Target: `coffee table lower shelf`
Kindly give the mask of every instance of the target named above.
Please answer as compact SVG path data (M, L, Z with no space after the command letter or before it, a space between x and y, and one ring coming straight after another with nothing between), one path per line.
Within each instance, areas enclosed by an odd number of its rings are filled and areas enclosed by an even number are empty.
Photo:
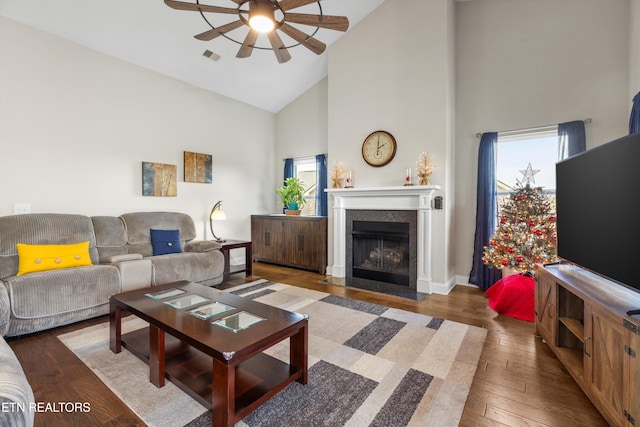
M236 368L235 401L236 422L240 420L304 374L301 370L266 354L260 353L244 362ZM179 388L192 397L206 408L212 410L213 390L212 358L169 334L165 334L165 377ZM122 335L122 346L149 365L149 327Z

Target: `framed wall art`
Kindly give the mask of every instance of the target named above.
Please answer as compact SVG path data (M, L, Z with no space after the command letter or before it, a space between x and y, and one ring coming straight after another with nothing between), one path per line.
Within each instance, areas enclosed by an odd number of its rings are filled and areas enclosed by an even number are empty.
M212 155L192 152L184 151L184 182L203 183L212 183Z
M142 162L142 196L152 196L173 197L177 196L177 166L175 165L149 162Z

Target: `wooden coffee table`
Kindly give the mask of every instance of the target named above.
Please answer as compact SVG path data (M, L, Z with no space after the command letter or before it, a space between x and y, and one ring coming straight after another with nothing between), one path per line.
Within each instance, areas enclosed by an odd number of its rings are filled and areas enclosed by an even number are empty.
M110 299L110 349L117 354L123 346L150 365L150 381L158 387L163 387L165 377L212 411L214 426L232 426L292 382L307 383L308 327L307 316L283 310L195 283L178 282L114 295ZM121 333L121 318L125 311L147 321L151 326L123 335ZM262 352L286 338L290 339L289 363L285 363ZM187 307L181 299L192 301L203 298L207 300ZM198 316L190 311L210 305L209 311L202 309ZM164 290L176 295L162 298ZM205 317L226 308L226 312Z

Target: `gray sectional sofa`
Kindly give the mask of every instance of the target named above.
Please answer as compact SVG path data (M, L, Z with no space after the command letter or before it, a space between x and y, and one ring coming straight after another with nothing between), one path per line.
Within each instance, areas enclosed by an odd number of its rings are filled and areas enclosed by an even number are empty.
M17 407L33 402L33 393L15 356L2 337L23 335L75 322L109 313L109 296L122 292L180 280L186 280L212 286L223 282L224 260L218 243L211 241L197 241L194 221L186 214L169 212L139 212L124 214L118 217L104 216L91 217L71 214L31 214L0 217L0 366L0 402L16 402ZM39 245L67 245L89 241L90 265L18 274L20 263L16 244ZM7 412L0 413L0 425L33 425L33 416L19 411L14 414ZM174 253L153 255L164 241L151 240L152 229L170 233L179 239L166 243ZM40 263L41 259L35 258L33 263Z

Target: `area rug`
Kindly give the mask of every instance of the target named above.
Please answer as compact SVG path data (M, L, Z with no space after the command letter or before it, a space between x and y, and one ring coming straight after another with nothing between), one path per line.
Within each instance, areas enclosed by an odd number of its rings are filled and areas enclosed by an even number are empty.
M309 377L307 386L294 382L235 426L455 426L459 422L477 366L486 335L485 329L284 284L260 280L226 290L263 303L309 315ZM122 400L149 426L169 427L211 425L211 413L168 381L164 388L157 388L148 381L148 366L125 349L117 355L108 349L109 322L58 336L60 340L69 348ZM268 354L288 362L288 341L270 348ZM146 323L133 316L127 316L123 322L123 333L143 327Z

